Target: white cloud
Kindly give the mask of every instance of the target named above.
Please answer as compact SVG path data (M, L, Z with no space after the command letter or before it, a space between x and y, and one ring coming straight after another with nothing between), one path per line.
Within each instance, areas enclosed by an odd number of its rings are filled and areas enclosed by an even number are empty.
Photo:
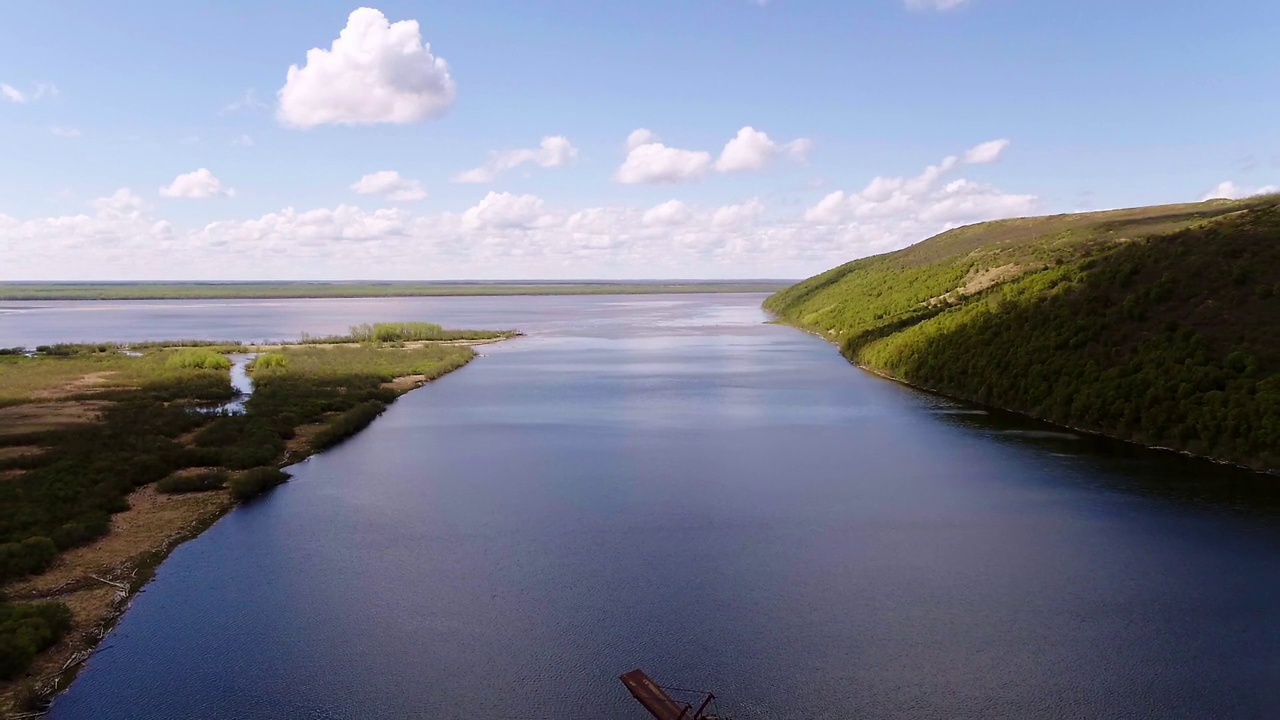
M836 191L828 194L805 212L804 220L817 226L844 226L862 233L870 233L887 239L893 237L920 240L948 228L970 223L1031 213L1038 207L1038 198L1032 195L1005 193L993 187L963 179L956 179L939 188L943 178L961 166L958 156L949 156L937 164L929 166L915 177L876 177L858 192ZM978 158L991 157L999 152L985 149Z
M998 139L982 143L968 150L964 155L964 161L969 164L985 164L995 162L1001 155L1011 142L1007 139Z
M261 257L262 253L290 256L315 256L317 252L341 255L344 244L384 240L405 234L406 215L399 209L384 209L366 211L354 206L341 205L336 208L299 211L291 207L249 221L218 221L190 234L190 243L212 249L225 248L230 252L246 252Z
M159 193L162 197L173 198L204 199L222 196L231 197L236 193L230 188L224 189L219 179L207 168L201 168L192 172L178 175L170 185L159 189Z
M747 126L738 131L737 135L726 144L716 164L716 169L722 172L726 172L763 169L777 156L784 153L796 159L805 160L812 147L812 141L803 138L781 145L772 140L766 133Z
M323 124L405 123L420 121L442 114L453 104L456 90L446 60L432 55L429 44L424 43L417 20L407 20L391 23L379 10L360 8L351 13L346 25L329 49L315 48L308 51L305 66L290 66L285 85L278 91L279 105L276 118L289 127L308 128Z
M28 100L25 94L8 84L0 83L0 94L10 101L16 103L26 103Z
M96 214L100 217L135 219L141 217L142 213L148 208L144 200L128 188L121 188L111 195L96 199L91 202L91 206L96 210Z
M385 170L365 175L352 185L351 189L360 194L374 194L381 195L392 201L414 201L424 199L427 194L420 181L402 177L397 171Z
M467 210L417 213L401 207L364 209L353 205L308 209L290 207L260 216L222 220L192 229L177 229L128 189L98 200L82 215L21 219L0 215L0 279L125 279L242 278L281 279L385 277L389 279L573 277L726 277L805 276L860 256L894 250L960 224L1032 212L1040 207L1035 196L1011 193L958 176L966 166L958 156L945 158L912 176L885 175L870 179L859 190L829 192L807 209L768 208L756 197L721 206L703 205L678 197L652 207L620 206L554 207L538 196L491 192ZM390 181L378 189L394 192L398 185Z
M544 215L544 200L533 195L519 195L490 192L480 202L463 213L462 224L465 228L473 230L484 229L507 229L529 227L546 222L548 218Z
M649 226L668 226L680 224L687 221L691 217L691 213L685 204L681 201L673 199L653 207L646 211L642 217L642 222Z
M804 162L807 161L813 147L813 140L806 138L800 138L786 143L783 147L784 152L793 160Z
M651 130L644 128L640 128L631 132L628 136L625 146L627 153L643 145L660 142L660 138Z
M80 137L82 133L77 129L69 127L59 126L50 126L50 132L55 136L65 138L76 138Z
M905 4L908 9L915 10L930 10L945 11L958 8L967 4L969 0L905 0Z
M1271 194L1280 192L1280 187L1270 185L1252 189L1240 186L1231 181L1224 181L1205 193L1200 199L1204 201L1215 199L1240 199L1254 196Z
M232 140L230 144L234 146L245 147L251 147L255 145L254 139L250 136L246 134L243 134Z
M618 182L626 184L657 183L674 183L704 177L712 168L712 158L709 152L687 150L669 147L661 143L651 131L641 129L631 133L627 143L629 150L626 158L614 175Z
M714 162L710 152L679 149L666 146L653 131L643 128L633 131L626 140L627 157L615 174L615 180L625 184L656 183L675 183L704 177L712 171L727 172L758 170L767 166L777 157L784 155L798 161L805 161L814 144L808 138L801 138L785 143L777 143L764 132L746 126L739 130L735 137L730 139Z
M712 224L716 227L734 227L747 225L754 222L760 218L764 211L764 204L758 199L754 198L744 203L727 205L716 209L712 216Z
M492 182L499 174L526 164L534 164L544 168L559 167L569 164L576 158L578 151L565 136L547 136L542 139L539 147L532 149L521 149L503 152L493 152L487 164L458 174L452 178L453 182L468 183L483 183Z
M1207 192L1201 197L1201 201L1205 201L1213 199L1235 199L1244 197L1246 194L1244 190L1231 181L1224 181Z

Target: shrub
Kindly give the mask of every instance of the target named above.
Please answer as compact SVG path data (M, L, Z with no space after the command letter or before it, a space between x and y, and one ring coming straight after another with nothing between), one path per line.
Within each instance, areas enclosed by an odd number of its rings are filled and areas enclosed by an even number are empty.
M233 497L238 501L244 502L261 494L267 490L286 482L290 476L285 472L275 467L257 467L238 474L230 480L230 490Z
M226 471L207 471L195 474L172 475L161 480L156 483L156 491L167 494L177 494L212 491L225 487L229 477Z
M0 582L41 572L49 567L57 553L58 549L54 541L46 537L36 536L20 542L0 544Z
M396 343L420 341L480 340L510 337L520 334L514 331L447 330L436 324L423 322L402 322L398 323L379 323L350 326L348 335L315 337L304 333L300 340L305 344L380 343Z
M220 449L219 461L213 464L235 469L246 469L271 463L285 449L280 432L268 422L252 415L220 416L197 433L193 440L198 448Z
M229 369L233 363L227 357L212 350L201 348L180 350L170 355L166 361L166 367L173 369L212 369L216 370Z
M71 625L71 613L64 603L37 603L33 604L10 604L0 605L0 680L10 680L21 676L29 667L36 654L58 641Z
M344 441L366 427L386 409L386 404L376 400L371 400L360 404L343 413L314 435L312 445L315 450L322 450L332 447Z
M267 353L255 358L249 368L250 371L271 370L284 370L288 365L288 360L286 356L280 353Z
M104 510L99 512L90 512L71 522L65 523L54 530L52 539L60 551L84 544L105 535L109 529L110 522L108 512Z

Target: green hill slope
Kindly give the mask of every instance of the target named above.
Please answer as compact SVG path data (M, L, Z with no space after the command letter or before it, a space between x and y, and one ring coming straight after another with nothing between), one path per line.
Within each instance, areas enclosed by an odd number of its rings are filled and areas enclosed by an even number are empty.
M904 250L848 263L770 296L764 306L784 321L830 338L852 362L934 391L1149 445L1162 446L1273 471L1280 470L1280 195L1261 198L990 222L949 231Z

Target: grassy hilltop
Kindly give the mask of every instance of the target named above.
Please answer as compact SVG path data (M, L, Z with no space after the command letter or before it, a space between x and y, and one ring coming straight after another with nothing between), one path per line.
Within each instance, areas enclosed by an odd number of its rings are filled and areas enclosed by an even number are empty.
M930 390L1145 444L1168 447L1273 471L1280 470L1280 195L1237 201L1222 201L990 222L952 230L900 251L848 263L770 296L764 306L787 322L830 338L852 362Z

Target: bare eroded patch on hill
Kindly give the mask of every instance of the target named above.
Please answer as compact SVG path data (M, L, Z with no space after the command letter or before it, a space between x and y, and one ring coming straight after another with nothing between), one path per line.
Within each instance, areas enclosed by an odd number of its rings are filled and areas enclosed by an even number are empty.
M959 287L947 293L930 299L922 304L932 307L943 303L950 304L983 291L1001 283L1006 282L1038 268L1014 263L972 272L965 279L965 283Z

